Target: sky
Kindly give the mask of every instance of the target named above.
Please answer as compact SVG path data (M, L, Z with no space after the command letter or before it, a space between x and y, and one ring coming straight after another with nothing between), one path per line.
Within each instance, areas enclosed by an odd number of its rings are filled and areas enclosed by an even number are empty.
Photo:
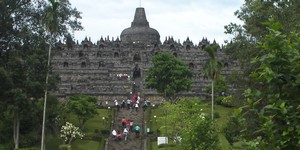
M79 31L75 31L74 34L75 40L81 41L86 37L90 38L94 43L102 37L107 37L108 35L110 39L120 37L121 32L126 28L130 27L134 17L135 10L137 7L141 7L145 8L146 16L149 23L150 27L155 29L160 33L161 41L162 43L168 37L172 37L177 41L184 42L188 37L195 45L204 38L206 38L210 41L216 40L216 43L223 44L225 40L229 40L233 37L224 33L224 26L229 24L231 22L241 24L243 23L234 16L234 12L240 8L243 4L243 0L69 0L72 6L77 8L78 11L82 12L82 19L80 20L85 30Z

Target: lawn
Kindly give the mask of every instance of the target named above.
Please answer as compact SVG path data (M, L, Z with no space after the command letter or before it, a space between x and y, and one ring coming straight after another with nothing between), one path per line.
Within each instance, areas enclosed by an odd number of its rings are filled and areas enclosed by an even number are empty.
M83 132L86 136L82 139L84 140L78 139L76 139L72 144L72 150L86 150L84 149L93 150L103 150L104 148L106 138L109 136L110 130L110 125L112 118L114 115L114 110L102 109L98 109L98 115L88 120L85 124ZM54 150L58 149L58 146L63 143L62 139L58 136L60 135L47 134L47 139L46 137L47 143L47 149ZM78 123L75 116L74 115L70 115L67 120L77 126L78 126Z
M158 148L157 143L157 139L155 138L159 135L163 135L165 131L160 131L158 130L162 124L158 124L156 120L157 117L160 116L164 115L164 111L158 106L159 107L152 108L147 110L146 121L147 119L147 127L150 128L150 134L148 135L149 139L147 142L147 149L152 150L157 150L157 149L162 150L169 149L167 148ZM215 112L215 118L217 129L219 133L220 147L221 145L222 149L227 150L232 149L223 132L223 128L226 124L228 120L227 118L230 112L233 111L233 108L226 107L218 105L217 104L214 108ZM209 114L211 110L210 103L203 103L203 111ZM171 149L173 148L168 148Z

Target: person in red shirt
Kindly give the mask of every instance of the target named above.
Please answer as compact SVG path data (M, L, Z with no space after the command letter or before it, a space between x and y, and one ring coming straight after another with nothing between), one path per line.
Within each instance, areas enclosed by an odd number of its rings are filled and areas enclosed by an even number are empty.
M122 121L122 127L125 128L127 123L127 121L124 116L121 121Z

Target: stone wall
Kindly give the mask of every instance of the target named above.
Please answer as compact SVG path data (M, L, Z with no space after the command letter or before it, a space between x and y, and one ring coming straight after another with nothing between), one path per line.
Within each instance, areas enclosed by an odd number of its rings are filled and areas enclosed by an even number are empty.
M131 91L134 82L132 79L134 72L134 68L138 68L141 79L136 84L140 89L147 99L153 100L156 99L161 99L153 89L145 89L144 82L148 69L152 66L151 59L156 52L164 51L171 52L178 57L185 61L193 71L194 73L192 89L188 92L183 93L184 96L191 97L199 97L203 98L206 94L204 89L211 82L202 78L201 71L205 62L207 61L208 56L202 47L211 43L204 39L196 45L188 39L182 43L174 41L173 38L167 38L162 44L148 45L141 43L123 44L119 39L111 40L109 38L101 39L96 43L92 43L90 40L86 39L79 44L75 43L70 47L62 43L58 43L56 48L53 52L52 65L53 71L59 74L61 80L58 85L58 90L53 92L62 97L82 93L97 96L99 100L126 99ZM217 54L219 60L226 64L223 69L222 74L226 76L231 72L239 69L237 63L228 61L227 57L219 50Z

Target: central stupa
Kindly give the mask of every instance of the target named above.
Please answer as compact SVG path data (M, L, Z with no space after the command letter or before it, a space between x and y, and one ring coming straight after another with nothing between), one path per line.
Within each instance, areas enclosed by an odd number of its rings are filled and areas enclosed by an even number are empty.
M149 27L149 22L147 21L145 12L144 8L140 7L136 8L136 9L133 22L131 23L131 27L124 29L120 35L122 43L126 44L127 43L135 43L154 44L160 44L160 36L157 30L154 29Z

